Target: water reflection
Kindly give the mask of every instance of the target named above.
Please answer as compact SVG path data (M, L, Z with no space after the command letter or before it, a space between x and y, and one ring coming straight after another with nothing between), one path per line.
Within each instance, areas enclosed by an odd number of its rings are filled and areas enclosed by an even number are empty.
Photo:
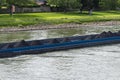
M31 33L29 32L11 32L9 33L0 33L0 43L6 42L19 41L17 40L29 39L30 38L29 34Z
M88 34L93 34L100 33L104 31L109 31L109 30L114 32L120 30L120 26L99 26L95 27L97 26L93 26L89 27L85 26L84 27L69 29L64 29L54 30L56 29L52 30L41 30L29 31L17 32L5 33L1 33L0 36L0 42L4 42L19 41L24 39L27 40L33 40L52 38L64 37L71 36L81 35Z

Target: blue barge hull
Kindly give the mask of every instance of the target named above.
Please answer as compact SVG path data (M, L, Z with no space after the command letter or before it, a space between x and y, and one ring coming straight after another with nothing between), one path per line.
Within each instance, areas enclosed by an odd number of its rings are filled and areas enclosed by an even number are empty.
M118 33L120 32L116 33L111 33L111 35L107 35L109 34L104 32L100 34L91 35L79 36L77 36L62 38L47 39L41 40L37 40L38 42L42 42L34 45L27 45L15 47L14 45L18 43L19 42L8 43L4 43L0 44L1 47L0 52L0 58L11 57L20 55L35 54L40 54L46 52L56 51L69 49L78 48L86 47L95 46L101 45L110 44L120 43L120 35ZM36 40L32 41L23 41L24 45L25 43L29 44L36 41ZM7 45L7 47L3 47L5 46ZM11 44L12 46L11 48L10 46ZM8 45L9 44L9 47Z

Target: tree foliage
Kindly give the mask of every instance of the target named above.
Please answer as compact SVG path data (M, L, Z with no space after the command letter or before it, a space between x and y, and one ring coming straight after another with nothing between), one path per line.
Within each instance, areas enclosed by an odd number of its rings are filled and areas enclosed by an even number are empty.
M101 9L108 10L115 10L117 7L119 3L120 6L119 2L120 0L102 0L99 2Z
M6 4L10 9L10 15L13 15L13 5L22 6L27 5L25 6L29 5L33 5L35 0L4 0L4 1ZM3 2L2 1L2 3L3 3Z
M82 13L83 8L84 9L90 10L94 8L98 8L99 6L99 0L47 0L50 5L53 5L57 7L63 7L65 11L67 7L68 8L79 8Z
M0 0L0 6L5 5L6 4L6 0Z
M81 8L79 7L86 9L91 9L91 8L95 9L99 10L97 9L108 10L114 10L118 7L120 7L120 0L48 0L48 3L52 5L60 7L71 8L72 6L72 8L74 7L77 8L75 7L79 8L77 7Z
M80 7L82 5L78 2L81 0L46 0L48 1L48 5L49 3L52 7L53 6L64 8L65 11L67 8L73 8Z
M6 4L7 2L10 6L12 4L22 6L26 5L30 5L34 3L35 0L6 0Z
M120 9L120 0L118 0L117 3L117 7L119 7Z

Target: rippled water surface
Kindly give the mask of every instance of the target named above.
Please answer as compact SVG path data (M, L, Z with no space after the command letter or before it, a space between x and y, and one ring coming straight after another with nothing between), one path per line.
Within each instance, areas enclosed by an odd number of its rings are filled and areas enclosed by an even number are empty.
M64 51L60 51L47 53L43 54L35 55L25 55L12 58L10 58L0 59L0 80L120 80L120 44L115 44L113 45L101 46L85 48L68 50ZM71 36L89 34L94 34L99 33L103 31L108 31L110 30L114 32L120 30L120 26L100 26L96 27L92 26L93 27L83 27L75 29L69 29L49 30L41 30L21 32L7 33L1 33L0 36L0 41L2 42L6 42L17 41L22 39L29 40L42 39L58 37Z

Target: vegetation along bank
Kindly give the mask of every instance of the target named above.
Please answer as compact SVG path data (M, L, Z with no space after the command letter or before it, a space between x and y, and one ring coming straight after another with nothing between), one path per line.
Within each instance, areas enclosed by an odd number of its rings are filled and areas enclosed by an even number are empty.
M38 25L39 24L44 25L57 24L70 23L74 23L81 24L89 22L94 22L109 21L119 21L120 19L120 11L101 11L99 12L93 12L93 14L91 15L85 14L88 12L84 12L84 14L80 14L79 12L69 12L65 13L59 12L55 13L57 12L41 13L27 13L19 14L15 14L12 16L11 16L8 14L0 14L0 27L8 27L12 26L21 27L29 25L36 25L34 24Z

